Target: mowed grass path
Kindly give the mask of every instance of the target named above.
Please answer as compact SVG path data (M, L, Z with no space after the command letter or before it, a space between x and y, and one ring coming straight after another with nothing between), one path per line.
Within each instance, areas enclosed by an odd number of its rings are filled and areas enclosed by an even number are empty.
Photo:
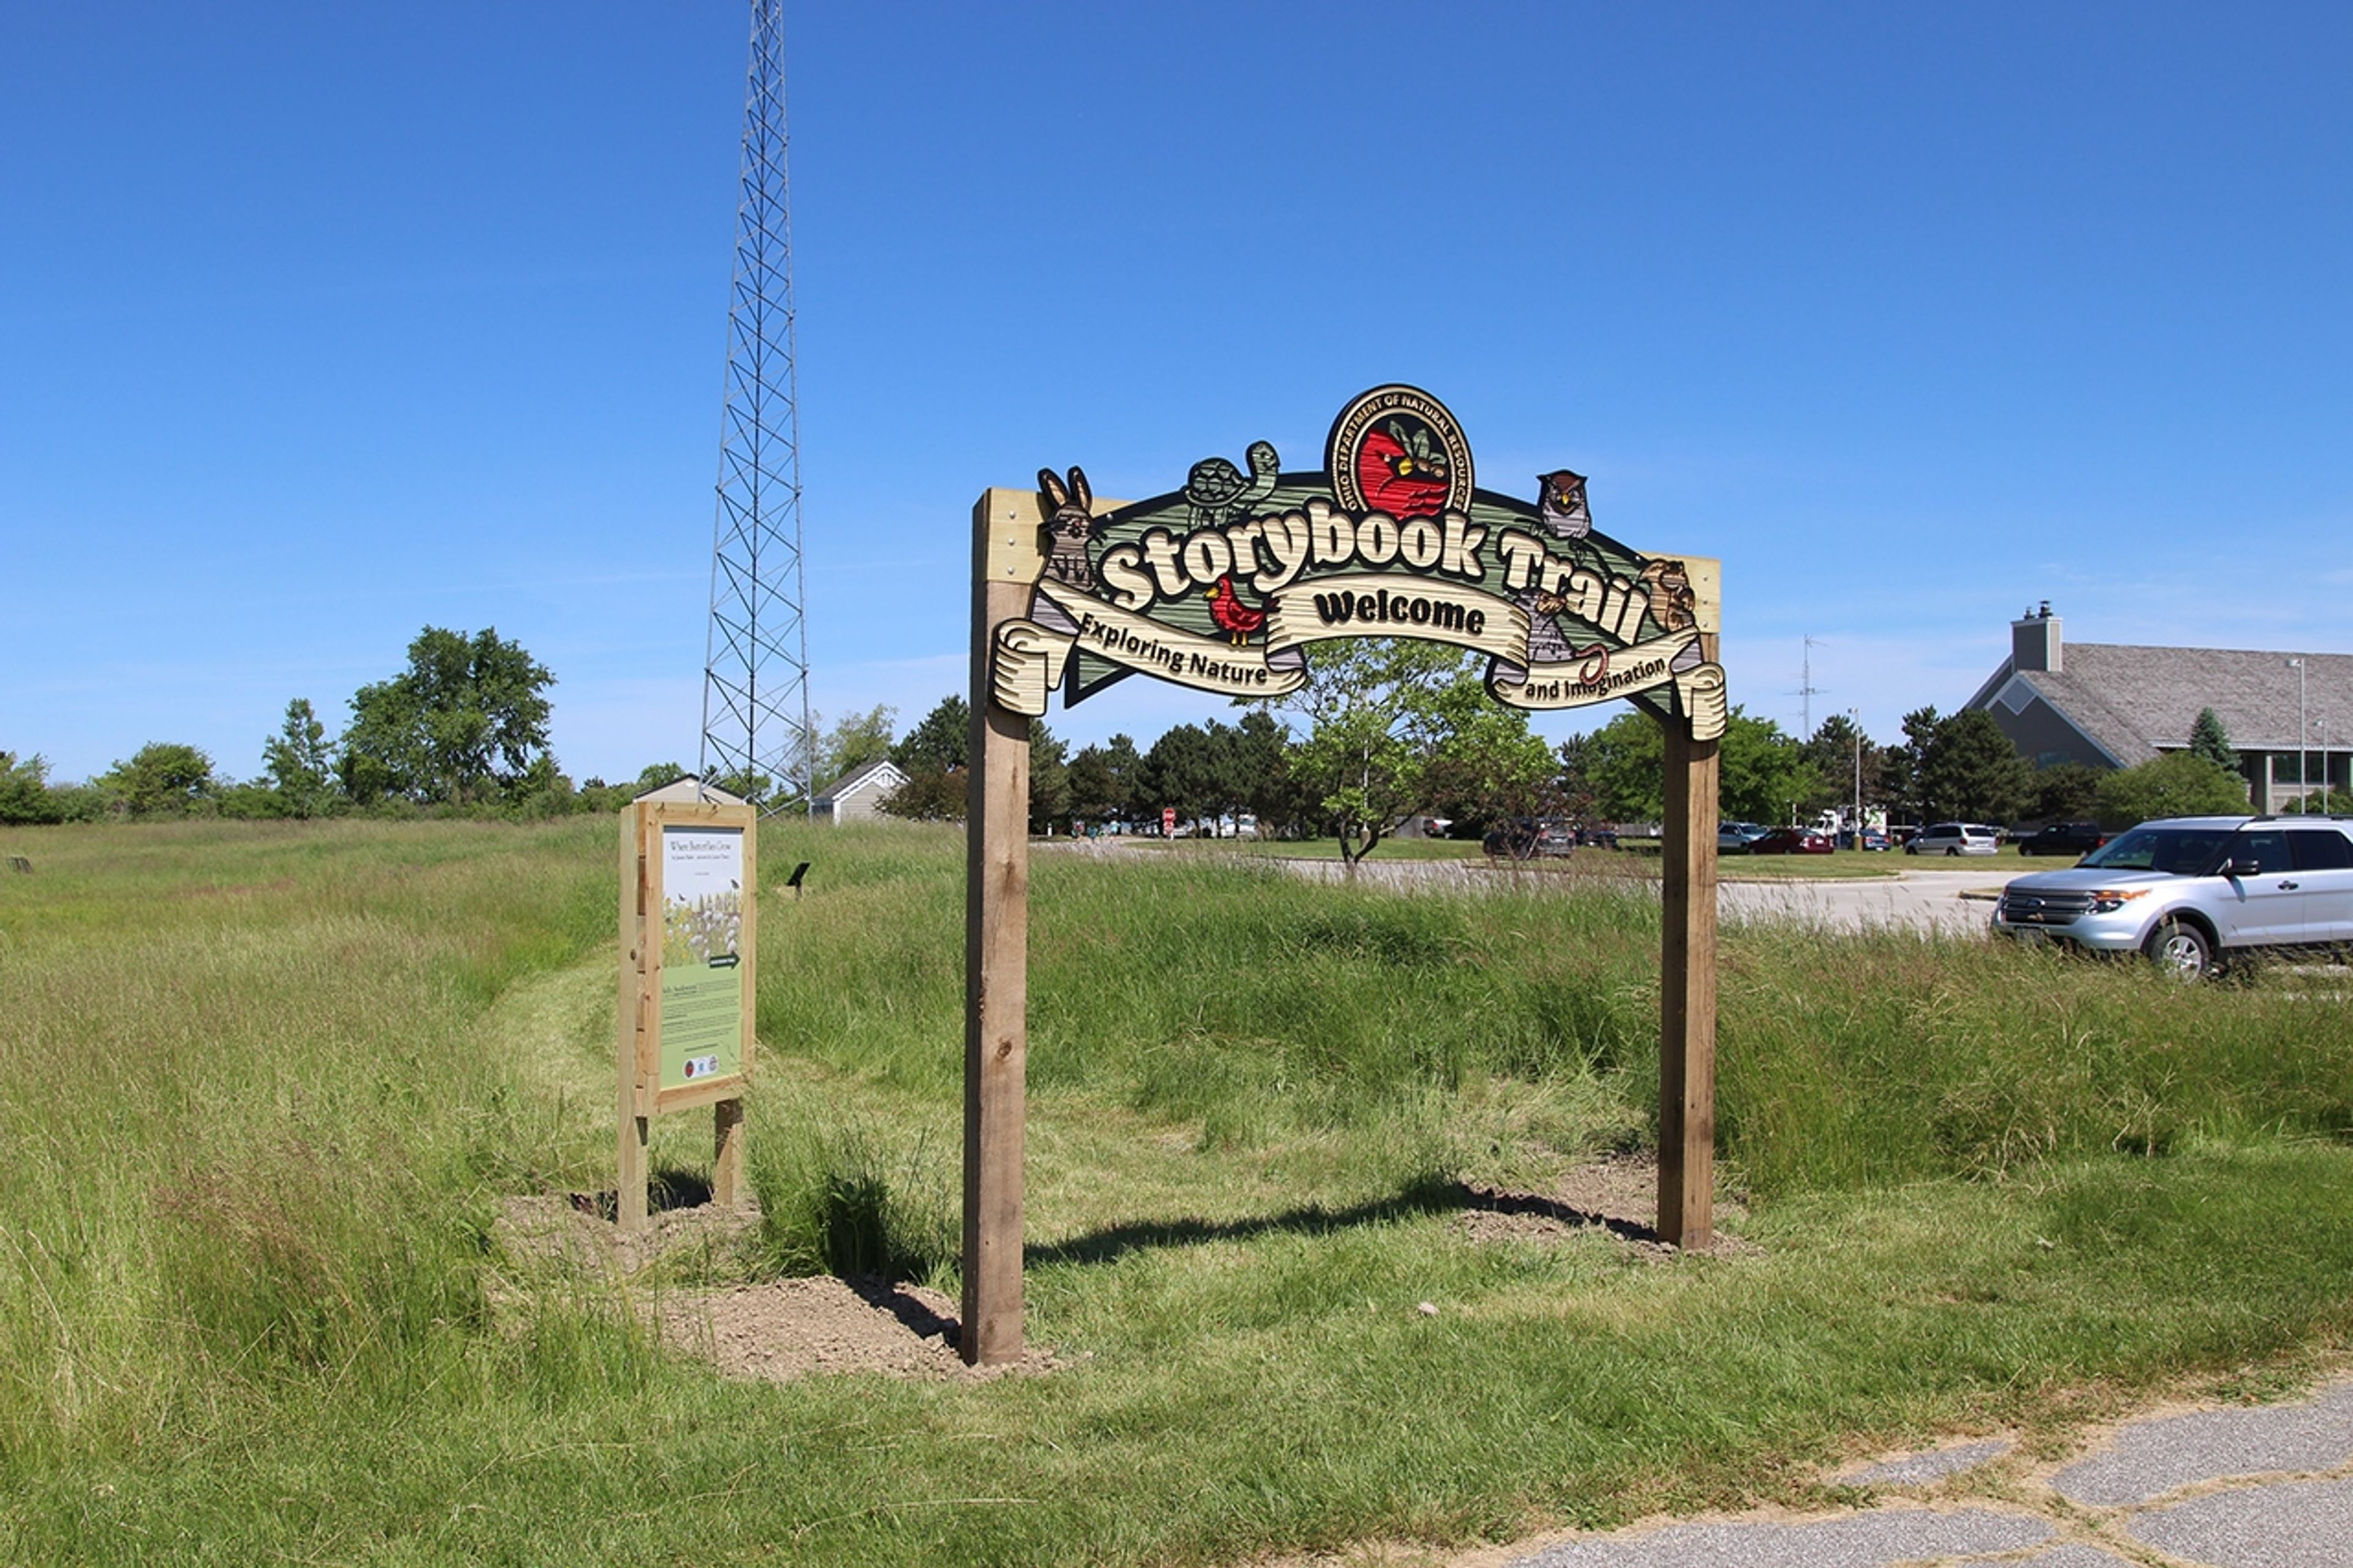
M2353 1037L2341 986L2290 973L2203 989L1993 945L1747 928L1729 934L1723 972L1723 1155L1751 1253L1645 1265L1606 1237L1544 1247L1471 1239L1454 1183L1545 1186L1596 1152L1645 1147L1654 1128L1656 901L1637 887L1456 900L1302 885L1249 864L1039 855L1034 863L1029 1331L1071 1363L1053 1376L958 1386L844 1378L733 1385L649 1344L621 1299L691 1281L567 1282L523 1274L488 1240L499 1197L610 1183L611 823L521 827L443 823L55 830L8 835L37 871L0 882L0 1562L1212 1562L1389 1537L1456 1543L1673 1508L1816 1499L1815 1468L1850 1448L2000 1422L2063 1423L2183 1378L2275 1382L2343 1354L2353 1322ZM722 1278L863 1261L952 1287L960 1120L961 853L953 833L767 829L770 885L797 858L816 862L807 900L766 899L753 1164L769 1225ZM688 1168L707 1156L707 1117L664 1120L657 1159Z

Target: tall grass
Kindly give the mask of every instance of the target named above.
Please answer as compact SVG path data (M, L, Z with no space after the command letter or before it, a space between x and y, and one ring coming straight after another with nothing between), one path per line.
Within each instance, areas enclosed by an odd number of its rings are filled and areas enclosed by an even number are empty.
M1620 1144L1656 1124L1658 904L1643 889L1605 882L1452 898L1295 882L1274 868L1157 856L1103 858L1041 852L1033 860L1030 1080L1035 1092L1101 1094L1154 1121L1197 1129L1202 1144L1249 1147L1305 1134L1380 1126L1476 1089L1577 1089L1587 1148ZM1726 928L1719 979L1719 1125L1726 1156L1759 1194L1881 1186L1940 1175L1994 1177L2042 1160L2116 1151L2160 1154L2186 1139L2276 1133L2340 1139L2353 1131L2353 1010L2284 984L2159 986L2146 967L1900 930L1855 934L1763 921ZM961 896L954 837L774 837L776 855L837 862L826 918L771 921L785 957L763 992L763 1030L832 1069L915 1090L946 1094L960 1079Z
M213 824L128 831L85 827L25 835L37 872L6 884L0 910L0 990L10 1001L0 1039L0 1449L15 1455L143 1441L207 1421L297 1375L392 1392L434 1378L480 1325L480 1258L489 1172L513 1160L527 1137L509 1074L476 1027L483 1004L519 973L575 957L603 934L591 833L462 825L260 826Z
M1638 1269L1605 1238L1550 1247L1471 1242L1449 1184L1468 1177L1545 1188L1581 1158L1655 1138L1658 910L1651 892L1558 878L1472 898L1301 884L1267 867L1039 851L1033 861L1029 1235L1032 1332L1082 1364L1047 1382L955 1390L824 1380L784 1389L723 1386L658 1352L600 1282L491 1304L502 1268L489 1220L502 1195L610 1182L612 826L596 822L43 829L9 837L37 872L0 882L0 1560L264 1559L1167 1561L1325 1548L1373 1534L1452 1541L1672 1503L1787 1495L1844 1432L2031 1417L2033 1391L2145 1380L2348 1342L2353 1313L2353 1032L2345 1003L2289 975L2204 989L1989 943L1749 925L1726 931L1720 1004L1722 1152L1765 1257ZM751 1159L767 1223L742 1269L884 1273L953 1286L961 1131L961 840L952 833L769 826ZM657 1125L658 1164L707 1162L708 1121L679 1115ZM815 863L806 899L774 891L796 859Z

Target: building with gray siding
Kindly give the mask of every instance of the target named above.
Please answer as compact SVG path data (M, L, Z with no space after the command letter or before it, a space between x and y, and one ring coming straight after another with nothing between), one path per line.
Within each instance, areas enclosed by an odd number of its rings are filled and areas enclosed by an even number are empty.
M1964 705L1989 712L2024 756L2040 765L2073 761L2101 768L2127 767L2189 746L2200 710L2213 708L2241 760L2253 803L2265 811L2282 810L2304 793L2353 788L2353 655L2064 643L2060 620L2046 602L2012 623L2012 655Z
M881 805L908 782L907 775L889 760L878 760L850 771L818 795L815 801L816 815L838 826L845 822L878 820L882 816Z

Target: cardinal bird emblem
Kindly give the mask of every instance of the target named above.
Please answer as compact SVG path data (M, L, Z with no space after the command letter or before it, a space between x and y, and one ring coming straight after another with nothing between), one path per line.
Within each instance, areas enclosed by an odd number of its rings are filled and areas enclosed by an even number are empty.
M1267 609L1272 607L1272 600L1265 607L1250 607L1239 601L1230 575L1220 575L1208 593L1212 618L1236 647L1243 646L1265 623Z

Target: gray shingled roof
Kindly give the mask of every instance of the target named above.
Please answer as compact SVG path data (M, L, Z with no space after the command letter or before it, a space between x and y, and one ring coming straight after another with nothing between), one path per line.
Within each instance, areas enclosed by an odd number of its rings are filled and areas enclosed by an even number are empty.
M2292 752L2298 749L2298 672L2285 662L2302 657L2306 722L2327 719L2327 746L2339 752L2353 742L2353 655L2169 647L2066 642L2063 646L2061 672L2019 671L2008 660L1970 703L1977 707L1993 700L2015 674L2126 766L2159 751L2185 747L2200 709L2213 707L2235 749ZM2313 728L2302 742L2317 750L2321 732Z
M886 758L870 762L844 774L818 793L818 800L837 799L852 792L878 775L887 772L900 774L900 782L904 783L904 774Z

